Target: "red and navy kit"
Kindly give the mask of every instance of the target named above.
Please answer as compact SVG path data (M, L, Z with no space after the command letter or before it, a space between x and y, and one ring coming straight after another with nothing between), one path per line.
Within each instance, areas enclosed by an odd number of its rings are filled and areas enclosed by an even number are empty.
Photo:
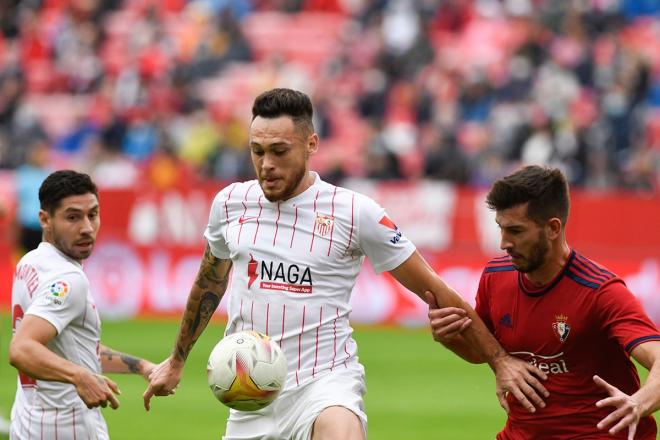
M517 272L509 256L497 258L488 263L482 275L478 289L476 311L504 348L510 353L528 361L547 373L548 379L544 384L550 394L544 407L531 414L510 395L509 402L511 409L505 428L496 438L500 440L539 439L627 439L627 430L623 430L616 437L596 428L597 423L613 411L614 407L597 408L594 403L608 396L606 392L596 385L592 378L596 374L625 393L632 394L640 388L640 381L636 370L629 357L632 350L640 343L660 339L660 333L645 313L640 303L627 288L622 280L605 268L572 250L564 269L546 286L533 286L522 273ZM645 417L639 423L635 439L651 440L656 438L656 424L652 417Z

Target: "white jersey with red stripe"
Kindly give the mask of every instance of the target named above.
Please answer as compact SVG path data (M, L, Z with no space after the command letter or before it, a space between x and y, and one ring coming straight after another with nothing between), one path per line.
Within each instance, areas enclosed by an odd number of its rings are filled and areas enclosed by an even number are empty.
M280 344L288 361L287 389L300 386L327 372L357 363L357 349L349 322L351 292L365 256L369 259L376 272L389 271L396 268L411 256L415 248L387 216L383 208L367 196L322 181L316 173L312 173L315 179L313 184L302 193L285 201L268 202L256 180L232 184L218 193L212 205L209 222L204 234L214 257L233 260L233 273L227 293L228 322L225 334L246 330L255 330L267 335Z
M99 316L89 288L89 283L81 264L62 253L50 243L42 242L38 248L26 254L17 265L13 283L12 300L13 330L17 329L25 315L35 315L47 321L55 327L57 334L48 344L48 348L61 357L97 373L101 373L99 352L101 330ZM11 433L13 437L24 439L35 438L107 438L107 428L98 409L91 410L86 407L71 384L33 379L23 373L19 373L16 395L12 411Z

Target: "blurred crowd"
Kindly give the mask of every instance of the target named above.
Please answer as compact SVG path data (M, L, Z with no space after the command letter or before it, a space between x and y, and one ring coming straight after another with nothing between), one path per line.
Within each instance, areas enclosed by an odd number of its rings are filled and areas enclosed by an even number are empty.
M279 85L305 90L314 100L316 127L322 138L321 150L313 165L331 182L354 176L381 179L440 179L481 187L521 164L542 163L561 167L575 186L655 192L660 188L660 1L654 0L123 0L26 0L0 2L0 168L11 169L37 182L49 168L66 166L89 172L102 187L124 187L146 182L160 188L208 179L229 180L251 177L246 138L252 99L262 91Z

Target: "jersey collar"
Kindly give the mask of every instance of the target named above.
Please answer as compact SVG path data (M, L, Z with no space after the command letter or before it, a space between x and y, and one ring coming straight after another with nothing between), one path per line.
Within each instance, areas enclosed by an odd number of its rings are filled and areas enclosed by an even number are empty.
M542 286L533 286L526 278L522 272L518 272L518 283L521 290L529 296L535 297L539 297L545 294L555 287L563 277L574 259L576 254L572 249L570 255L560 272L556 275L554 279Z

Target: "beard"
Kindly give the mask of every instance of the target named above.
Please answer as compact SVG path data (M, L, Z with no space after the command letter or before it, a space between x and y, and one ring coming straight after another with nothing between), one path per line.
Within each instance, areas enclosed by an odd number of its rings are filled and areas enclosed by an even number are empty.
M296 189L307 173L305 167L301 167L288 180L284 180L285 186L280 190L275 190L275 191L264 188L262 177L259 180L260 185L266 199L270 202L282 201L292 197Z
M79 251L75 250L72 243L68 243L57 233L53 232L53 243L57 248L58 250L74 260L81 261L87 258L91 255L94 245L94 241L92 241L92 245L85 251Z
M549 247L546 236L545 231L540 231L538 239L531 248L528 256L523 257L524 262L518 265L513 264L518 272L527 273L532 272L540 268L545 262L545 257L549 249Z

